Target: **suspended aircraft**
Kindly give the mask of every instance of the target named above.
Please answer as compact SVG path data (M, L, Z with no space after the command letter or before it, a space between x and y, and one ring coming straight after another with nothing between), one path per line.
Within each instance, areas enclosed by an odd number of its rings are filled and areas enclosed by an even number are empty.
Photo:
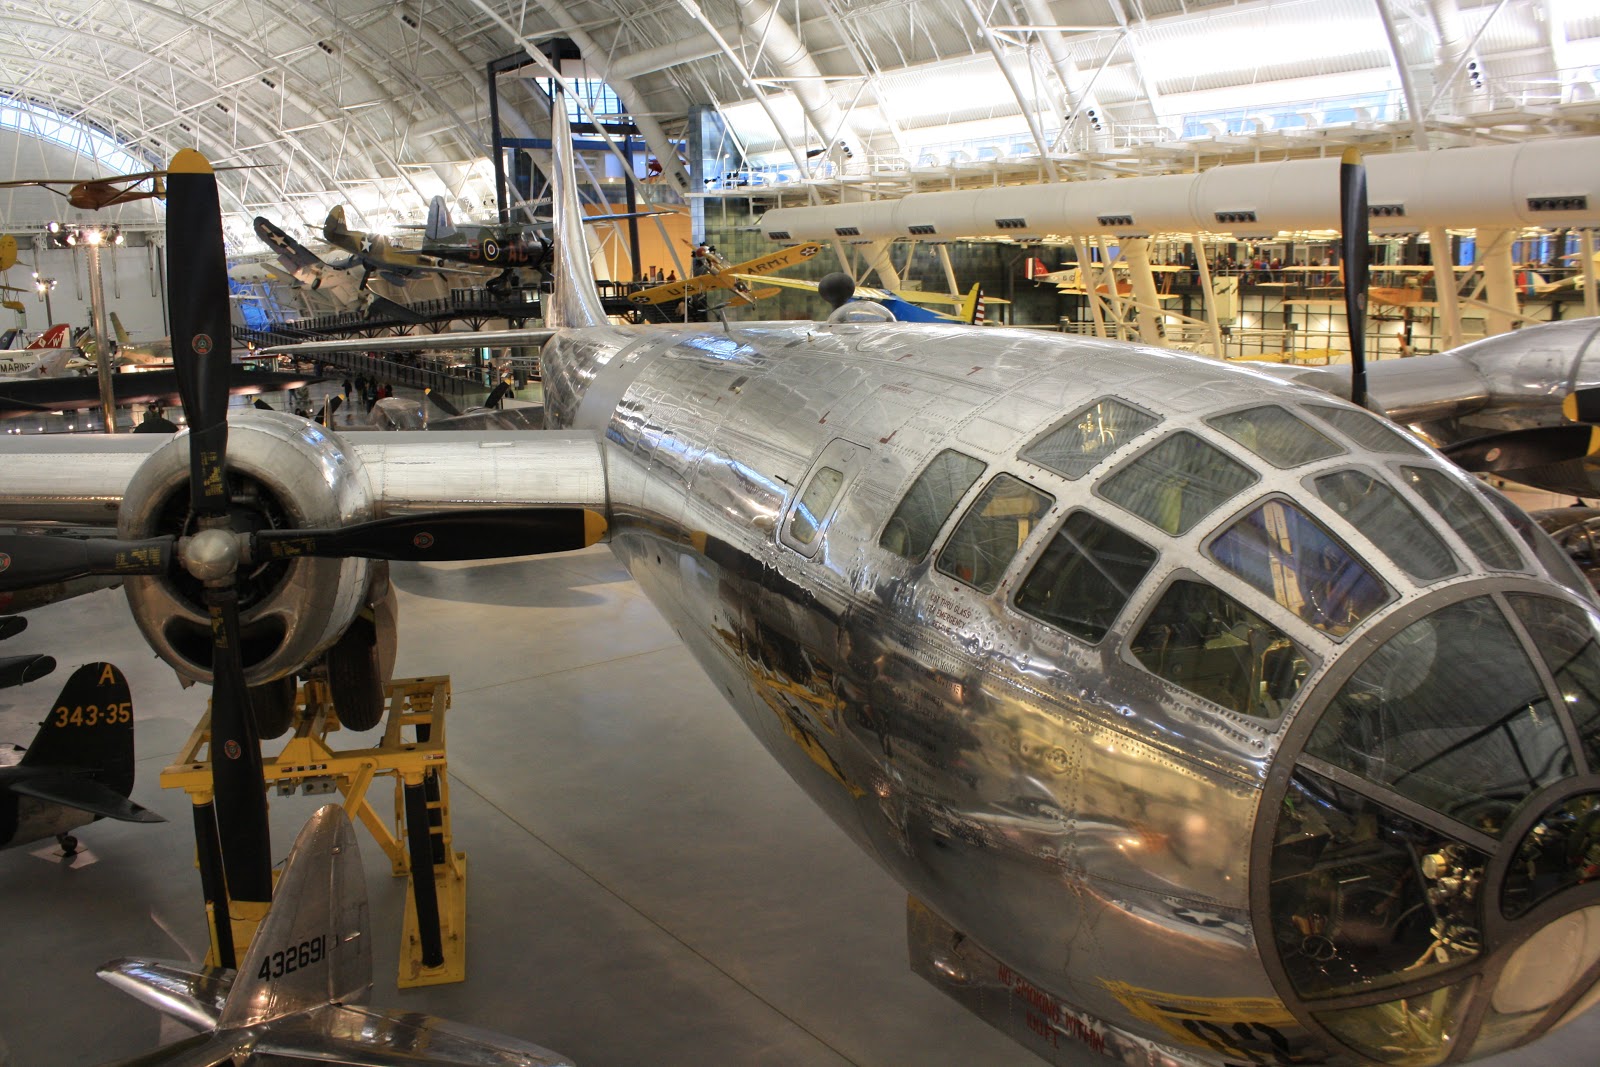
M365 310L370 314L381 313L403 321L420 321L420 317L409 311L404 305L380 296L367 287L368 277L374 268L367 260L353 256L340 266L327 263L265 217L257 217L254 221L255 232L275 253L284 267L301 286L326 294L339 308L346 310ZM380 270L381 276L399 285L415 276L415 272L401 273L396 269ZM248 282L256 276L246 267L235 267L229 274L235 281Z
M148 823L166 820L128 799L134 780L133 718L131 696L123 672L106 662L84 664L73 673L45 717L34 740L17 762L0 767L0 848L16 847L54 836L65 853L76 852L77 843L71 831L101 818ZM48 673L55 663L48 657L28 657L27 670L34 678Z
M0 189L11 188L38 187L62 197L73 207L85 210L97 210L112 206L153 198L163 198L166 194L163 179L169 174L164 169L89 179L65 178L12 179L0 182ZM254 164L216 168L220 170L257 169ZM148 181L148 187L141 188Z
M1009 304L1008 300L985 297L980 286L975 284L963 297L930 291L890 290L853 285L850 300L878 303L888 309L897 321L920 322L957 322L969 324L981 324L985 321L987 304ZM819 293L821 282L777 276L737 275L739 279L752 284L761 283ZM921 306L925 304L942 305L954 309L949 313Z
M154 539L155 552L112 565L49 556L39 538L0 540L13 562L0 587L115 569L146 640L184 676L213 682L213 743L241 758L217 764L216 800L229 896L250 911L271 897L257 742L246 688L295 671L350 625L371 575L365 558L447 559L565 550L608 532L611 546L768 750L835 821L907 888L912 966L938 987L1057 1064L1101 1051L1126 1064L1458 1062L1525 1043L1591 1006L1600 969L1600 888L1586 873L1600 796L1600 616L1586 584L1549 541L1413 436L1351 403L1218 362L1094 339L938 324L776 322L630 328L608 323L575 240L577 204L563 159L557 166L557 280L542 359L550 434L343 435L276 412L225 417L209 382L227 319L215 199L169 203L170 241L214 243L170 283L178 363L193 395L190 433L70 460L53 440L0 439L0 515L77 521L116 502L128 554ZM182 184L201 196L209 179L196 166ZM563 108L552 141L569 152Z
M488 283L492 286L506 283L516 271L525 270L542 275L547 272L551 246L550 223L546 220L506 225L457 224L453 222L443 196L435 196L431 202L419 253L439 260L464 263L476 267L496 268L501 272ZM646 211L584 215L583 222L589 224L665 214L670 212L655 209Z
M315 812L299 834L285 863L276 897L249 950L237 969L205 968L182 962L139 958L114 959L98 972L104 981L202 1033L127 1062L126 1067L221 1067L227 1065L339 1063L359 1067L386 1067L403 1063L471 1067L570 1067L570 1060L541 1046L413 1011L385 1010L368 1006L372 983L371 937L367 891L355 833L341 806L327 805Z
M69 327L65 324L56 324L23 349L0 351L0 382L18 381L59 377L70 373L75 369L67 364L81 357L80 351L69 343Z
M328 214L323 227L323 238L330 244L350 253L350 258L333 269L348 269L359 264L363 272L363 283L367 274L375 272L387 281L397 285L425 273L460 275L470 277L481 277L481 271L442 265L433 254L398 247L381 234L349 230L343 207L335 205Z
M728 265L713 257L707 257L712 269L705 273L638 291L629 295L629 302L642 306L664 304L714 290L726 290L732 295L728 306L740 306L777 293L776 289L753 289L748 278L767 275L805 261L816 255L823 247L817 243L804 243L774 253L760 256L736 264Z

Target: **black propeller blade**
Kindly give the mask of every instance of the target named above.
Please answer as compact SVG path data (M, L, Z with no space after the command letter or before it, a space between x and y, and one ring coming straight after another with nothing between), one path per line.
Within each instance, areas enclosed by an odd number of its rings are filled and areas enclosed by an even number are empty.
M0 616L0 640L4 640L17 635L24 631L27 626L27 618L20 616Z
M429 388L424 389L426 398L442 411L447 417L456 417L462 414L460 409L440 393Z
M336 529L264 531L253 534L253 558L290 558L301 556L336 558L355 556L375 559L421 561L472 560L569 551L593 545L605 533L606 521L596 513L576 508L517 508L450 512L388 518Z
M213 643L213 691L210 746L214 799L227 892L240 918L259 918L271 898L271 854L259 739L244 677L236 586L238 545L228 526L229 496L226 481L228 372L232 357L227 275L218 195L214 170L200 153L185 148L174 157L169 173L167 219L169 304L174 364L190 429L191 502L199 531L188 547L186 565L204 583Z
M222 516L226 511L225 461L227 438L228 371L231 361L231 335L225 258L215 173L200 153L184 148L173 159L168 180L168 284L173 360L190 432L192 505L199 515Z
M1365 339L1369 273L1368 208L1366 174L1359 150L1352 147L1344 150L1340 168L1341 257L1343 263L1344 293L1351 364L1351 401L1359 406L1366 406Z
M137 542L103 538L78 538L36 535L0 535L0 592L9 592L90 575L146 575L164 573L171 562L174 539L166 536Z
M1443 454L1465 470L1476 473L1502 473L1533 469L1589 456L1600 450L1600 428L1588 425L1562 425L1500 432L1455 443L1442 449Z

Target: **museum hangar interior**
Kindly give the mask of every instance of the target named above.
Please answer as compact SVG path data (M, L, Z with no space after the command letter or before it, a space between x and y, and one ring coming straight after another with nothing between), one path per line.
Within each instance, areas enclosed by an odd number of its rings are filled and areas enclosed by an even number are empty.
M1105 457L1160 422L1278 487L1256 515L1284 552L1293 538L1339 528L1328 480L1347 454L1388 456L1377 488L1438 548L1444 584L1428 584L1362 522L1316 544L1357 557L1314 595L1285 593L1282 559L1252 592L1201 522L1182 569L1106 519L1189 537L1148 492L1117 498L1117 472L1063 471L1026 442L995 446L1006 420L949 417L972 448L1024 477L944 474L953 493L913 568L873 564L885 552L913 560L885 526L947 456L871 450L862 429L897 412L891 378L787 379L766 414L786 447L856 392L859 403L790 476L727 459L721 492L692 497L669 538L651 490L673 417L711 421L700 378L659 423L561 421L576 380L607 383L543 336L458 344L439 354L370 355L380 338L580 325L549 293L565 263L597 278L605 313L682 325L707 381L747 357L742 323L828 317L818 281L837 271L946 318L1028 330L929 366L925 413L1017 396L994 382L1044 344L1078 345L1081 373L1044 367L1036 382L1113 381L1136 342L1294 375L1341 373L1362 346L1372 363L1372 404L1477 473L1530 448L1544 471L1554 427L1530 414L1539 398L1595 421L1579 371L1597 311L1594 229L1600 225L1600 12L1579 0L173 0L10 2L0 19L0 231L15 238L1 322L19 349L58 322L72 327L68 381L110 377L114 311L117 361L203 356L179 307L200 261L167 229L182 209L174 155L195 148L215 167L235 356L317 340L346 346L258 361L290 382L232 397L233 413L278 429L233 432L244 454L271 436L311 442L324 466L364 462L375 487L360 519L424 517L423 509L532 503L607 513L615 548L427 563L402 552L386 570L348 564L280 638L322 626L300 667L305 714L250 672L255 717L275 698L297 729L265 740L272 864L320 804L343 799L388 837L360 827L373 1003L428 1036L421 1012L558 1051L580 1064L1593 1063L1600 1035L1599 722L1523 605L1541 587L1583 617L1552 545L1477 501L1428 494L1410 437L1299 411L1294 462L1192 405L1246 387L1186 358L1007 430L1052 438L1092 414ZM188 635L106 574L0 610L27 619L4 657L53 657L56 671L0 690L0 792L63 707L47 702L80 664L110 662L127 678L134 729L133 805L162 824L119 816L24 842L15 814L50 798L25 785L9 809L15 845L0 864L11 959L0 1002L0 1060L22 1065L122 1062L203 1029L188 1028L95 977L119 956L216 963L224 935L207 919L209 756L195 748L213 662L204 606ZM1539 693L1486 731L1524 764L1521 791L1474 795L1470 816L1406 785L1404 772L1358 769L1321 748L1297 692L1353 721L1375 699L1339 663L1419 648L1442 661L1453 631L1415 628L1469 604ZM28 401L0 372L0 571L24 565L26 537L108 533L111 513L134 498L99 486L151 450L78 432L130 427L163 409L183 426L205 405ZM1580 337L1572 375L1506 399L1503 423L1397 403L1385 367L1454 367L1452 350L1473 342ZM547 488L582 465L555 446L504 446L552 473L512 483L507 461L408 472L379 429L431 439L459 415L500 448L520 410L594 450L589 497ZM395 639L371 656L405 701L449 705L449 726L357 729L316 713L347 625ZM1028 600L1057 516L1127 585L1092 638ZM1188 659L1148 636L1177 589L1229 589L1227 611L1252 621L1198 640ZM1345 308L1352 259L1339 219L1340 161L1350 148L1366 161L1370 281L1361 323ZM803 569L843 547L851 521L882 509L848 578L881 603L832 603ZM918 635L872 633L871 618L913 618L950 641L944 656L883 666ZM1561 478L1497 481L1523 508L1595 498ZM550 231L573 183L549 178L575 152L582 210L637 217ZM763 546L753 556L717 541L715 523L775 493L776 507L742 526ZM1005 523L956 560L965 519L929 555L958 503ZM1052 654L1112 665L1068 695L1049 692ZM1413 690L1508 686L1513 673L1437 670ZM1234 691L1203 674L1218 649L1252 663ZM438 898L405 872L418 855L437 865ZM206 644L200 686L170 665ZM369 1062L431 1062L429 1040ZM1021 726L1016 699L972 694L1036 688ZM210 603L183 541L192 604ZM240 657L256 655L249 592ZM395 390L359 404L351 379Z

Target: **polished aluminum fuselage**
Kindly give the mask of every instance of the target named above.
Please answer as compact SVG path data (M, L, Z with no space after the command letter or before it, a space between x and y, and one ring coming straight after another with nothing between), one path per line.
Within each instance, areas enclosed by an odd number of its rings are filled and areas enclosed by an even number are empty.
M836 822L942 917L1049 992L1126 1031L1162 1038L1136 1007L1145 996L1201 997L1270 1004L1278 1001L1252 934L1250 848L1261 792L1284 724L1233 714L1155 677L1123 650L1127 631L1172 573L1195 573L1261 612L1313 654L1309 693L1341 649L1210 561L1200 543L1249 504L1276 490L1336 524L1302 486L1310 471L1350 464L1351 456L1278 472L1205 425L1204 417L1271 398L1327 398L1205 360L1087 340L1005 331L792 323L644 333L601 327L563 333L543 353L547 412L553 426L603 432L614 548L761 741ZM1162 552L1110 636L1093 646L1018 613L1010 597L1068 510L1116 511L1093 493L1096 476L1070 481L1018 458L1018 448L1085 403L1112 394L1162 416L1160 426L1121 443L1102 471L1176 428L1196 434L1259 469L1263 478L1184 536L1169 537L1125 515L1118 520ZM967 500L997 471L1009 472L1055 498L992 596L878 547L883 524L927 458L954 447L989 465ZM820 451L841 439L863 450L813 558L792 550L777 531ZM1421 591L1378 552L1367 552L1398 597L1366 626L1404 609Z

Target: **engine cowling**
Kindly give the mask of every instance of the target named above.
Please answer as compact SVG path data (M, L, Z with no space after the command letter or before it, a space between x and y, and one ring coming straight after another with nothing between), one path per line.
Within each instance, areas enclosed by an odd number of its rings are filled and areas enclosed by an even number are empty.
M356 452L319 425L287 414L255 410L229 419L228 470L232 514L235 530L329 528L368 520L376 516L370 482ZM367 599L372 563L366 560L297 558L242 566L238 577L245 678L253 686L287 675L320 655L345 631ZM125 589L135 621L155 651L183 677L211 682L211 636L202 585L183 571L165 575L127 579ZM150 456L139 468L123 499L118 518L119 536L129 539L194 533L189 501L189 436L185 431Z

